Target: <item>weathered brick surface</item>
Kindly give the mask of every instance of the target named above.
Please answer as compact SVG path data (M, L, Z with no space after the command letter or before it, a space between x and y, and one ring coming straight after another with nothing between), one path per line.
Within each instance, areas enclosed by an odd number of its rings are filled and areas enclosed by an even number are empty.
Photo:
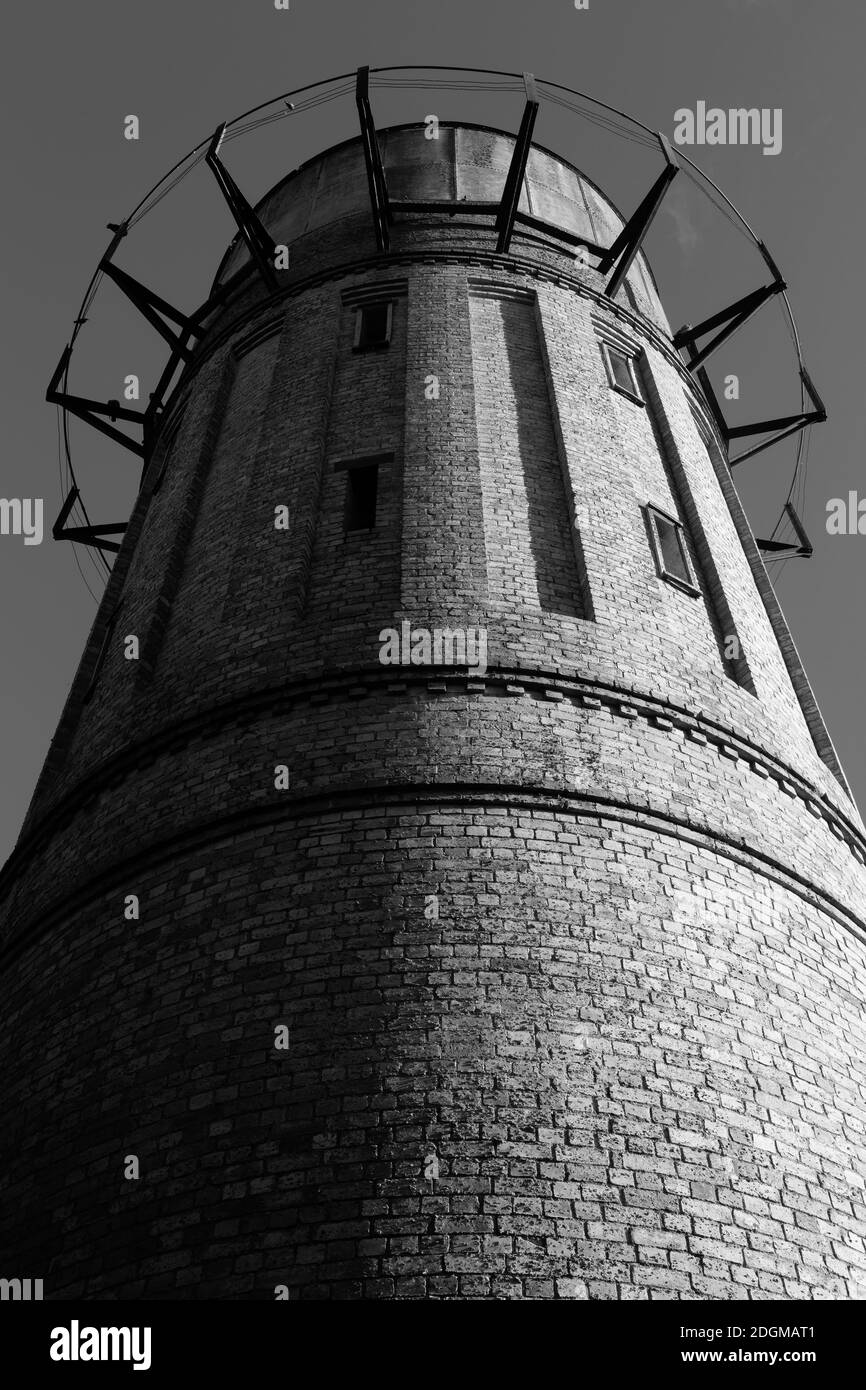
M777 615L765 602L693 408L701 404L662 330L644 268L614 306L553 240L517 231L508 256L495 257L493 227L433 215L395 226L392 256L375 255L368 220L315 177L328 214L320 226L299 214L285 293L268 302L253 285L219 316L178 392L16 852L0 877L1 1061L6 1129L0 1161L0 1244L4 1271L45 1278L48 1297L273 1298L276 1284L303 1298L732 1299L859 1297L866 1293L863 1046L865 837ZM408 620L414 627L484 626L488 672L380 664L380 631ZM641 509L649 503L688 521L705 591L692 597L657 578ZM344 534L346 458L381 452L376 530ZM393 340L384 352L352 352L357 299L379 284L393 301ZM601 340L639 352L646 407L610 390ZM563 191L543 160L530 193L536 215ZM735 630L749 680L722 659L720 637ZM405 192L415 176L405 141L389 147ZM479 142L471 177L485 182L489 143ZM125 635L140 636L143 661L124 660ZM275 195L274 215L290 217L289 187ZM140 921L123 919L128 893L140 897ZM127 1154L140 1157L141 1178L123 1180ZM289 506L290 531L272 525L279 504ZM276 765L289 767L289 789L275 789ZM289 1027L288 1050L273 1047L278 1024Z
M471 286L473 388L478 435L489 587L496 599L516 615L525 607L570 616L581 616L581 587L561 464L557 449L547 383L535 325L534 294L519 295Z
M6 992L7 1138L19 1157L5 1180L3 1221L28 1269L50 1258L50 1287L57 1296L267 1297L283 1282L298 1296L500 1296L506 1282L517 1296L597 1297L612 1293L744 1298L768 1288L782 1297L863 1296L864 1197L859 947L838 923L756 868L636 824L521 805L443 801L363 805L211 839L206 853L179 846L133 876L146 910L138 925L121 921L119 882L7 967ZM142 1180L124 1183L120 1164L127 1153L140 1155ZM441 1177L423 1181L424 1156L436 1148ZM288 1023L290 1051L274 1052L273 1028ZM439 920L424 919L425 897L439 894Z

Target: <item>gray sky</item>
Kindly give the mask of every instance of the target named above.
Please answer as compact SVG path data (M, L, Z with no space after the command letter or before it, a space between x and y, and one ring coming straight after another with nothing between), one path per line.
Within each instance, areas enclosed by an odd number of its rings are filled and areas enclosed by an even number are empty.
M808 368L825 400L831 421L813 430L803 518L816 548L812 561L790 561L776 588L854 792L866 804L866 751L860 719L866 662L863 615L866 536L826 534L826 501L855 490L864 498L862 345L863 93L864 10L847 0L591 0L586 12L563 0L292 0L289 12L276 11L272 0L82 0L73 6L50 1L6 11L2 71L4 199L3 452L0 497L45 497L47 539L38 547L0 535L0 749L0 860L14 842L96 610L67 545L49 540L60 497L55 413L43 396L91 274L109 239L104 223L121 220L169 167L219 123L276 94L358 66L421 63L522 70L587 92L673 136L675 110L706 100L709 106L783 108L783 148L774 158L753 147L706 147L685 151L717 181L770 248L789 285ZM696 320L767 279L761 263L724 222L685 190L672 197L647 246L674 324ZM199 304L232 225L208 174L197 172L117 257L120 263L186 310ZM718 357L717 372L740 374L742 421L799 407L790 344L779 309L774 306ZM650 153L544 107L535 136L580 166L627 209L643 194L660 167ZM77 363L71 389L103 398L121 395L123 374L154 371L161 352L122 299L105 296ZM349 98L296 126L281 121L252 153L239 141L225 147L224 158L251 199L319 148L355 133L354 105ZM73 434L73 459L93 520L125 520L139 475L135 458L100 441L83 423ZM380 124L435 115L517 127L521 98L376 94L373 107ZM768 535L784 502L794 462L788 446L763 455L734 474L756 532ZM141 140L123 140L123 118L133 112L141 120Z

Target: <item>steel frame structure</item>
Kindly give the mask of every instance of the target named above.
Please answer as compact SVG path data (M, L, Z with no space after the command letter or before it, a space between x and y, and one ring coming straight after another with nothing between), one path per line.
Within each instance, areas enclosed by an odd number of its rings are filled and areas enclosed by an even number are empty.
M341 74L274 98L217 127L212 136L189 152L150 190L124 222L107 225L113 236L93 275L70 337L49 383L45 399L92 426L142 459L146 468L176 370L191 360L206 319L255 273L273 294L281 288L274 241L218 155L228 129L279 102L292 109L291 97L354 77L355 94L376 244L380 255L390 251L390 230L398 213L455 209L454 203L391 201L370 98L370 73L447 72L520 79L525 95L524 107L501 197L495 202L459 202L461 214L494 215L497 252L507 256L516 225L585 247L598 258L598 270L609 277L602 292L611 299L617 294L681 165L665 137L627 114L574 89L536 79L532 74L439 66L370 68L362 65L355 73ZM732 467L828 416L803 363L798 334L782 277L766 248L724 194L690 159L679 156L720 196L749 234L771 272L772 280L694 326L686 324L673 336L674 347L687 354L684 365L697 378L727 452L733 439L769 435L727 461ZM662 171L610 247L597 246L518 209L540 103L539 85L577 97L632 123L658 142L665 162ZM203 151L251 258L192 312L184 313L114 263L115 252L149 199L188 161ZM100 273L120 288L169 347L169 356L145 411L129 409L116 400L100 401L68 392L68 377L75 341L86 318L85 311ZM801 389L801 411L745 425L728 425L704 366L710 356L777 294L783 298L797 351ZM107 537L124 534L126 523L66 526L80 493L68 454L71 485L52 530L54 538L86 544L102 553L119 551L119 543ZM765 553L809 556L813 550L789 497L784 507L799 540L796 546L770 539L756 542ZM115 427L118 420L140 427L140 439ZM715 335L701 347L697 340L715 331Z

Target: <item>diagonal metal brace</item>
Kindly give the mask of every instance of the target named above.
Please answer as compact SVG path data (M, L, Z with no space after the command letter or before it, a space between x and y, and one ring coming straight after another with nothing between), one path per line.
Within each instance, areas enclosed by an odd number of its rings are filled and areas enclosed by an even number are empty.
M358 67L356 81L356 101L360 122L363 148L377 247L380 252L388 252L390 245L389 225L392 220L384 168L369 97L369 66Z
M699 367L696 374L716 425L727 447L728 440L727 431L727 424L717 397L711 383L708 373L704 367Z
M772 297L788 288L763 244L761 250L773 274L772 282L752 292L695 326L686 324L674 335L673 344L677 349L688 348L690 355L686 365L689 370L694 371L705 363L710 356L741 327ZM718 328L722 330L702 348L698 349L696 339Z
M189 331L199 339L206 330L202 325L234 292L240 285L245 284L250 275L254 273L254 266L244 265L208 297L188 318ZM167 360L156 386L151 394L151 401L145 413L145 445L149 444L149 438L157 424L166 392L181 360L187 360L183 344L179 339Z
M785 505L785 510L794 528L799 544L770 540L756 539L756 544L761 551L772 554L779 555L786 554L790 557L799 557L810 558L813 552L813 546L792 503L788 501Z
M227 123L223 122L216 130L212 138L206 158L207 165L211 169L224 196L241 235L265 283L273 293L280 289L275 272L276 244L266 230L255 212L219 158L218 152L225 134Z
M94 526L83 526L67 528L65 524L79 495L78 487L74 486L65 500L52 529L52 535L55 540L68 540L87 544L102 551L117 553L121 547L117 542L105 540L104 536L124 534L127 529L127 523L122 523Z
M801 368L801 378L804 389L812 402L813 410L738 426L726 427L726 438L728 442L733 438L741 438L746 436L774 431L770 436L729 460L731 468L811 424L826 422L827 412L805 368Z
M105 257L100 264L100 270L110 278L127 296L156 330L183 359L189 361L192 355L187 343L189 335L202 336L192 319L176 309L165 300L126 272L115 266ZM166 318L179 326L181 333L170 327Z
M93 427L139 456L144 456L144 445L98 417L105 416L111 421L127 420L145 427L146 419L144 413L124 407L116 400L102 402L69 394L59 389L71 356L71 346L67 345L51 379L45 398L49 403L58 405L81 418Z
M658 133L658 139L667 165L611 246L602 256L597 269L605 275L615 264L616 268L604 291L606 297L613 298L618 291L643 243L668 188L679 170L679 164L664 134Z
M531 146L533 131L540 104L533 75L525 72L523 76L526 101L496 217L497 245L496 250L500 253L508 252Z

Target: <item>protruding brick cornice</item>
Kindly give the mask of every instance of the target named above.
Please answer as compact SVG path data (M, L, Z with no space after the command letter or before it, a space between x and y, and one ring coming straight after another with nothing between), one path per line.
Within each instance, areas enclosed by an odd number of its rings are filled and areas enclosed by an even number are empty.
M177 751L195 738L212 735L229 723L253 722L266 714L280 712L297 704L334 701L353 703L375 694L424 694L429 698L461 694L473 700L488 695L556 702L567 700L587 710L606 710L612 717L630 721L640 719L664 733L682 732L687 739L714 750L720 758L741 762L760 780L774 779L783 793L801 802L862 864L866 864L866 837L824 794L783 761L705 712L621 686L555 674L536 669L490 667L482 678L467 668L399 668L376 666L301 678L206 707L187 718L167 724L97 765L56 803L19 843L0 874L0 902L7 895L31 858L38 854L58 831L70 823L80 808L106 789L156 761L166 751Z
M350 261L342 261L297 280L276 294L256 301L225 325L208 335L179 379L165 406L165 419L171 415L174 401L184 392L202 364L250 325L259 315L272 313L275 305L285 303L323 285L354 275L381 272L387 275L397 267L424 264L448 264L484 267L499 277L508 273L525 276L566 288L591 301L607 316L619 320L652 344L677 371L691 398L695 399L706 418L702 396L672 343L649 318L613 301L564 268L555 268L533 259L512 254L505 255L482 249L474 239L464 248L450 244L440 250L428 247L414 251L395 251L385 255L377 254Z

